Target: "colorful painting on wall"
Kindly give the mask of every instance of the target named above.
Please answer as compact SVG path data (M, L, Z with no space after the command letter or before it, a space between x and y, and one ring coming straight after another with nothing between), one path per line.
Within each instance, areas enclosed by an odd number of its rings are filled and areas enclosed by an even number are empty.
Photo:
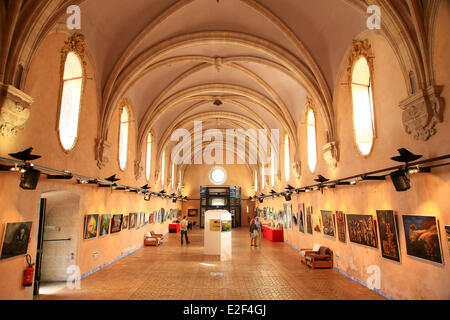
M439 263L442 263L442 259L439 235L436 217L431 216L402 215L406 243L407 253L408 255L420 258Z
M111 214L105 214L101 215L100 225L100 229L99 234L100 237L108 235L109 233L111 218Z
M332 211L329 211L321 210L322 219L323 223L323 230L324 234L331 237L335 237L335 228L333 216Z
M377 210L377 217L380 242L383 257L392 260L400 262L400 253L399 248L397 226L393 210Z
M0 259L4 259L9 258L20 255L26 254L28 249L28 245L32 226L32 222L16 222L12 223L7 223L5 228Z
M345 214L341 211L336 211L337 228L338 232L338 238L340 242L346 243L346 231Z
M224 232L230 232L231 230L231 220L222 220L221 223L221 231Z
M307 233L312 234L313 234L312 223L312 216L313 210L311 206L308 206L306 212L306 229Z
M315 232L321 233L321 220L320 215L317 214L313 214L312 217L314 229Z
M447 242L449 253L450 255L450 226L445 226L445 227Z
M136 215L138 214L134 213L130 213L129 216L129 229L135 229L136 225Z
M219 231L220 233L221 229L221 220L219 219L212 219L208 220L210 221L210 231L215 231L213 232Z
M99 215L97 214L87 214L89 215L85 215L84 228L84 232L83 239L86 240L90 239L95 238L97 237L98 227L98 219Z
M144 224L144 225L148 225L149 223L150 214L149 213L145 213Z
M122 230L128 229L129 216L127 215L128 216L123 216L122 225Z
M188 217L196 217L198 214L198 209L188 209Z
M304 203L299 203L298 206L298 220L299 232L305 233L305 207Z
M374 220L371 215L365 215L347 214L347 222L349 234L350 241L356 243L372 247L377 248L377 241L376 228Z
M116 214L118 215L113 215L111 221L111 234L116 233L121 231L123 216L122 214Z
M154 222L155 212L154 212L150 214L149 220L149 224L153 224Z

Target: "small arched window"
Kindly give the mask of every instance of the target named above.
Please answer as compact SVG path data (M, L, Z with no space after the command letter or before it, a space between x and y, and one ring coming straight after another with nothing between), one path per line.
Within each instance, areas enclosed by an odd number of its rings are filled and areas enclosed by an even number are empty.
M290 153L289 142L289 138L287 134L285 136L285 140L284 145L285 143L284 157L285 177L286 181L289 181L290 177Z
M173 162L172 163L171 178L171 185L172 189L174 189L175 175L175 166Z
M147 181L149 181L151 172L151 150L152 138L151 133L148 133L146 147L146 177Z
M120 116L119 137L119 163L121 171L126 169L127 161L128 142L129 128L129 112L127 107L123 107L121 110Z
M84 78L82 62L76 53L72 52L69 52L66 57L64 67L62 92L59 119L59 124L58 129L60 142L65 151L71 150L74 146L78 135L79 117L80 111L82 90Z
M355 142L361 154L367 156L371 151L375 135L374 124L372 89L370 70L366 58L360 57L354 65L352 73L352 82L353 116L355 138Z
M165 184L165 151L163 151L161 159L161 185L164 186Z
M315 117L313 109L309 108L308 112L307 113L307 137L308 159L308 165L311 172L314 173L316 168L317 162L317 158L316 135L316 124Z
M258 183L257 170L255 170L254 173L254 184L255 192L259 191L258 190Z

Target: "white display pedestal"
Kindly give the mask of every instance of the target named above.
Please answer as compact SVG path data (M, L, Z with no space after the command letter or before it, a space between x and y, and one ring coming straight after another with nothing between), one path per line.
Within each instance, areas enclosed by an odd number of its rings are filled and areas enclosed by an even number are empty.
M226 261L231 260L232 256L232 245L231 238L232 240L231 221L231 213L225 210L209 210L205 212L205 222L204 245L204 253L207 255L220 255L220 261Z

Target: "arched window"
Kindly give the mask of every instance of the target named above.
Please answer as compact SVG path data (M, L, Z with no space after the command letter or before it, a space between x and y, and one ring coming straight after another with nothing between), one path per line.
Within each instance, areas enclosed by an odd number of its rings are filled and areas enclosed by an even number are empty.
M121 171L126 169L127 161L128 142L129 126L129 112L127 107L123 107L121 110L120 118L119 135L119 163Z
M165 151L163 151L161 159L161 185L164 186L165 184Z
M265 166L263 163L261 166L261 189L264 190L265 188Z
M175 175L175 166L173 162L172 163L171 178L171 185L172 189L174 189Z
M82 88L84 79L82 63L77 54L73 52L69 52L66 57L64 67L62 92L59 116L59 139L64 150L69 151L74 147L78 134L79 117L80 111Z
M355 142L361 154L365 156L369 154L372 148L373 142L375 136L373 108L372 91L370 69L368 64L366 58L362 57L355 62L352 73L352 83L351 87L352 91L353 107L353 118L355 137Z
M181 169L179 169L179 174L178 185L178 189L181 193L182 178Z
M216 185L220 185L224 183L226 181L227 175L227 174L225 169L221 167L214 167L210 172L209 178L212 183Z
M314 173L316 168L317 163L317 159L316 136L316 128L315 117L313 109L310 108L307 113L307 137L308 159L308 165L311 172Z
M259 191L258 190L258 183L257 170L255 170L254 175L255 178L254 183L255 192Z
M271 186L273 187L275 183L275 159L274 152L272 152L271 157Z
M290 177L290 154L289 143L289 139L288 135L285 135L285 149L284 158L285 162L284 163L285 171L285 175L286 181L289 181Z
M147 182L150 178L151 170L151 148L152 138L151 133L148 133L147 139L146 152L146 176Z

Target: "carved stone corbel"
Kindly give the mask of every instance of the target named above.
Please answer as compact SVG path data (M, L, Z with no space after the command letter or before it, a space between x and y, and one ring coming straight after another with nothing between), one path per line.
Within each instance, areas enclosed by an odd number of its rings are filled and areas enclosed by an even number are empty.
M293 175L296 181L299 181L301 177L301 163L300 161L296 161L292 163L292 169Z
M143 171L144 170L140 160L135 160L134 165L134 171L136 180L139 180L142 175Z
M443 104L443 100L440 96L440 89L436 86L431 86L425 90L420 90L410 96L406 99L400 102L399 107L403 110L402 119L403 125L406 132L413 135L416 140L426 141L433 135L436 133L435 124L442 121Z
M34 101L34 99L20 90L10 85L0 84L0 133L6 137L13 137L17 136L18 132L24 129L30 115L30 106Z
M111 144L106 140L102 139L96 139L96 155L97 165L99 169L100 169L104 168L109 161Z
M331 142L322 146L323 154L324 159L328 166L333 169L337 167L338 157L338 152L337 143L335 142Z

